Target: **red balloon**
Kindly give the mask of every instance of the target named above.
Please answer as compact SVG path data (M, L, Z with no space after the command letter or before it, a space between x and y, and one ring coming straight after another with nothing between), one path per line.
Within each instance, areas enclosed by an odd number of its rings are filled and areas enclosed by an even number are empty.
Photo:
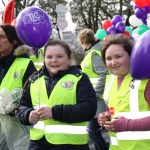
M11 23L13 19L14 11L14 0L10 0L6 6L3 14L3 23Z
M102 24L103 29L107 30L108 28L112 26L112 22L111 21L107 19L108 20L104 20Z
M146 3L149 7L150 5L150 0L145 0L145 5Z
M130 38L130 33L127 31L123 31L125 32L121 33Z
M135 5L141 7L139 8L143 8L144 7L146 3L145 0L134 0ZM148 1L150 0L146 0Z

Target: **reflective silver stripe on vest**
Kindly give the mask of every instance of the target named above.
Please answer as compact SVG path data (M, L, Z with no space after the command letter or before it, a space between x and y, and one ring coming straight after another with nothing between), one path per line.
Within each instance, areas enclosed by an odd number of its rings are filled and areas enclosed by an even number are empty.
M44 130L44 122L42 121L38 121L37 124L36 124L31 127L38 129Z
M134 83L134 88L130 88L130 112L138 113L139 111L138 96L138 89L141 83L141 80L135 80Z
M97 83L99 78L90 78L90 80L94 88L95 88L95 87Z
M129 131L125 132L120 132L116 133L117 139L120 140L139 140L150 139L150 131ZM129 119L138 119L150 116L150 111L146 112L140 112L136 113L124 112L120 112L115 114L115 116L116 116L120 115L125 117Z
M34 65L41 66L43 66L44 63L42 62L34 62Z
M108 105L108 94L112 84L115 78L115 75L112 74L109 81L108 80L108 85L107 85L105 90L104 91L104 99L107 105Z
M136 113L130 112L119 112L115 113L115 117L118 116L123 116L129 119L138 119L150 116L150 111L146 111L148 112L140 112Z
M131 131L133 132L129 131L127 132L122 132L118 133L120 132L116 133L116 135L118 140L146 140L150 139L150 131L143 131L145 132L141 131Z
M118 145L118 142L116 137L111 136L110 139L110 143L113 145Z
M87 129L86 131L87 126L77 126L63 125L46 125L45 128L45 133L60 133L75 134L87 134Z

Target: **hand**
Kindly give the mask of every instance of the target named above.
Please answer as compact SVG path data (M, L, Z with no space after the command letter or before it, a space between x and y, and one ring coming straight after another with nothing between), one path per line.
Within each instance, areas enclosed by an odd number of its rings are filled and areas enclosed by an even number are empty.
M107 110L106 112L102 113L101 112L98 116L98 124L103 127L104 127L106 121L110 120L111 115L110 114Z
M115 129L114 126L114 122L112 121L106 121L104 126L106 130L113 131L114 133Z
M40 107L38 110L38 114L40 117L41 118L46 120L47 119L51 119L52 117L52 112L50 107Z
M38 114L38 111L37 110L33 110L32 112L31 110L29 117L29 121L31 124L35 124L39 121L40 117Z
M106 121L104 126L105 128L106 129L110 131L116 132L115 131L115 121L122 119L125 119L125 117L119 115L118 117L117 115L113 121Z

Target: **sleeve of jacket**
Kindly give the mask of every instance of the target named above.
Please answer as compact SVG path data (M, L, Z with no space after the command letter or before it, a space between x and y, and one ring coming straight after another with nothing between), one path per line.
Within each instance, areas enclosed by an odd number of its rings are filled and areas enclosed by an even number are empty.
M95 52L92 54L92 63L93 71L100 76L99 77L99 78L95 88L97 98L98 98L103 94L105 85L106 75L108 75L108 70L104 64L101 57Z
M76 96L77 94L77 104L73 105L58 105L53 107L52 109L52 113L54 120L56 120L62 122L73 123L77 123L87 121L89 121L94 118L95 112L96 114L97 105L96 94L92 85L87 75L83 74L83 75L80 81L78 82Z
M31 125L29 121L29 115L32 110L33 110L32 105L30 93L30 83L28 82L24 88L23 94L19 104L18 107L18 108L15 112L15 114L17 118L22 124L27 125Z
M23 85L24 85L28 78L36 71L37 71L32 61L30 61L24 75L23 80Z

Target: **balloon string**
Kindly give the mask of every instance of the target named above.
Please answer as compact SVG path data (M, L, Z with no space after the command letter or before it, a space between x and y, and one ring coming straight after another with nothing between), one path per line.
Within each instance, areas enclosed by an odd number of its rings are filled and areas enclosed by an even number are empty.
M39 82L38 89L38 97L39 109L40 107L40 81L39 77L40 79L39 74L40 74L38 70L38 82L39 80L38 84ZM38 66L40 66L39 63L40 59L39 61L40 57L39 58L40 54L40 51L39 49L38 60Z
M91 130L91 129L87 127L87 129L86 127L87 131L92 132L97 132L103 129L102 128L101 126L98 130Z

